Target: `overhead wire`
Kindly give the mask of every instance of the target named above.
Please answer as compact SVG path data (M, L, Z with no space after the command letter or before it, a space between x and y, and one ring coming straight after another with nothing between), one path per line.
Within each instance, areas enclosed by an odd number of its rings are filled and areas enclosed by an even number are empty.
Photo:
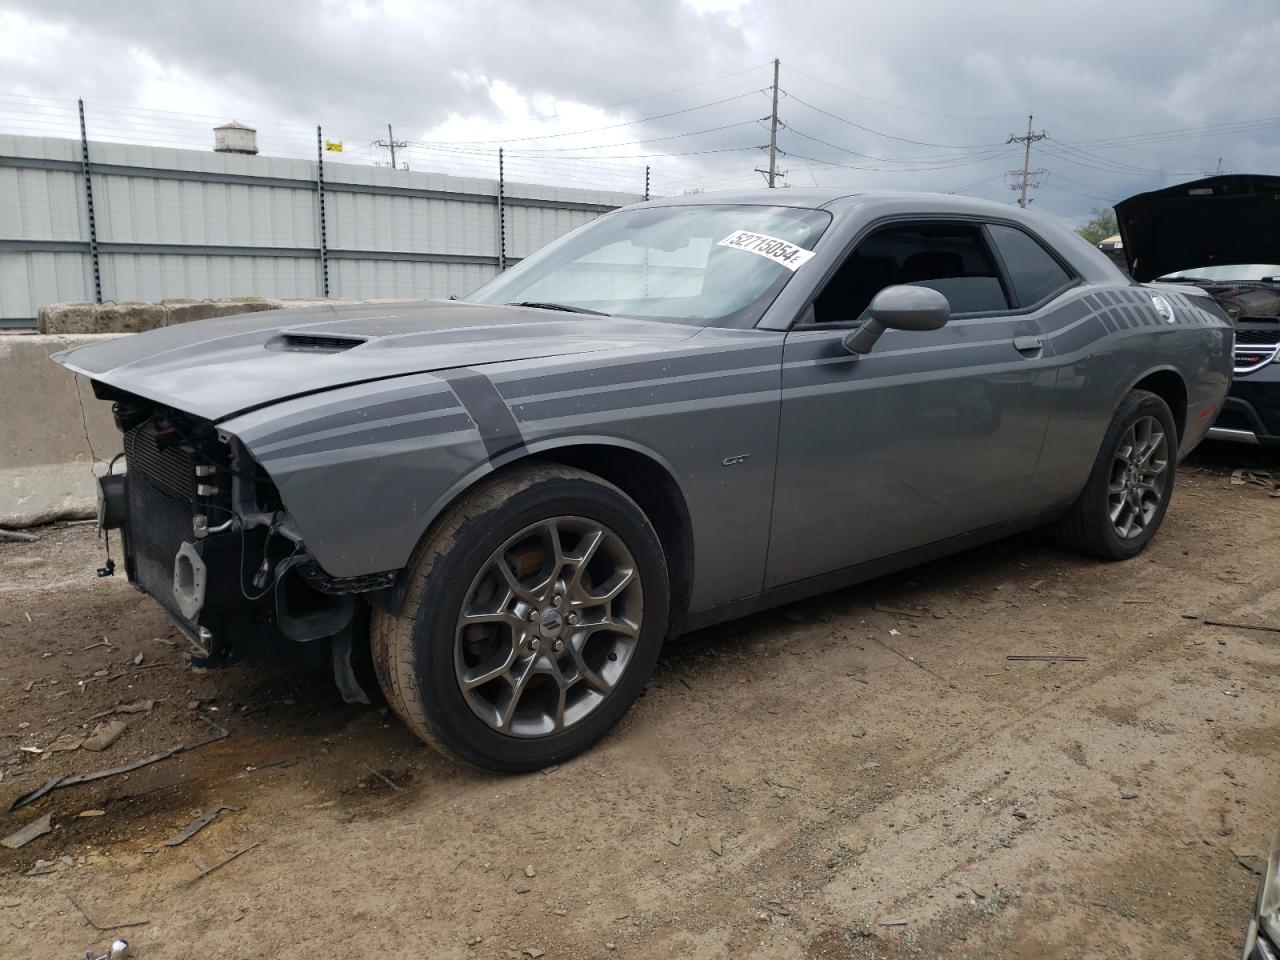
M970 121L995 122L1004 122L1010 120L1021 119L1021 115L991 116L986 117L943 113L919 109L876 98L839 85L825 79L806 72L788 62L786 67L788 74L796 74L807 79L820 83L843 93L888 107L913 113L940 118Z
M900 142L916 145L947 149L982 149L1004 144L991 142L980 144L952 144L931 142L902 137L874 129L810 103L793 93L788 93L787 98L832 119L876 136Z
M555 139L607 131L686 114L700 110L732 102L760 94L763 90L755 89L743 93L677 110L651 116L588 129L527 136L491 139L455 140L439 140L430 142L448 145L495 145Z
M905 158L892 158L863 153L804 132L791 124L779 122L780 127L805 139L818 143L847 154L879 163L896 164L903 168L922 170L944 169L950 166L961 166L992 159L1007 151L1004 144L980 152ZM869 167L868 170L877 170L890 169Z
M725 131L757 123L757 119L750 119L729 124L676 134L605 144L597 144L556 147L527 147L522 149L528 154L545 154L619 148L661 142ZM411 141L426 146L435 146L442 142L432 141Z

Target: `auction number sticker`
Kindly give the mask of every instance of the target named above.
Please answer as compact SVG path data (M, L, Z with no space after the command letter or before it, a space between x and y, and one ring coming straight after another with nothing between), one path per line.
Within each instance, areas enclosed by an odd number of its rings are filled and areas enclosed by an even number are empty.
M814 256L814 252L800 247L787 241L764 234L745 230L738 230L718 242L719 245L750 252L768 259L779 264L789 270L793 271Z

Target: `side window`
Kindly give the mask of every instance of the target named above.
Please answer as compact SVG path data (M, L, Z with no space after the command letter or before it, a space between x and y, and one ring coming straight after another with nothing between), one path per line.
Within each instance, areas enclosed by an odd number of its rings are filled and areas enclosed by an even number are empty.
M948 223L895 224L876 231L862 241L820 293L813 305L815 323L833 323L857 320L864 314L875 294L888 285L909 284L933 287L948 297L953 313L1000 312L1010 307L993 259L977 225Z
M1031 305L1045 300L1073 283L1073 278L1044 248L1038 241L1020 229L1002 224L992 224L988 227L994 243L1004 261L1017 298L1021 305Z

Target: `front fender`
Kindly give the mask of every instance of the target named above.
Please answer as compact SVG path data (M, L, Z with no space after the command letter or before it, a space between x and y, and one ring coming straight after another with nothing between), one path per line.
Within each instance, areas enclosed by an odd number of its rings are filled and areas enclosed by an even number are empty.
M313 557L326 572L335 577L351 577L404 567L422 532L463 479L492 469L484 437L475 421L443 376L423 374L348 387L288 401L225 421L218 429L239 439L270 476Z
M584 446L613 447L641 455L661 466L688 500L679 472L662 454L648 446L623 437L597 434L564 434L523 443L518 436L504 448L496 446L458 396L446 376L420 375L387 382L361 385L286 402L222 423L220 430L237 438L269 474L311 554L325 571L335 577L357 576L402 568L431 524L447 507L493 472L528 458Z

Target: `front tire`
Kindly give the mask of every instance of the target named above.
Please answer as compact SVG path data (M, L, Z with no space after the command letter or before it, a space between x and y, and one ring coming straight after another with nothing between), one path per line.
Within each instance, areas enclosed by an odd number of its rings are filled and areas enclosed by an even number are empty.
M1154 537L1166 513L1174 489L1178 441L1176 425L1170 409L1163 399L1149 391L1135 390L1126 395L1107 430L1086 486L1058 529L1061 540L1079 551L1107 560L1126 560L1140 553Z
M602 738L638 697L654 668L667 627L669 590L664 554L652 525L634 501L614 485L581 470L543 463L517 468L488 481L445 512L410 562L404 608L399 616L375 610L371 631L371 651L380 683L389 703L410 729L440 752L491 769L510 773L535 769L569 758Z

